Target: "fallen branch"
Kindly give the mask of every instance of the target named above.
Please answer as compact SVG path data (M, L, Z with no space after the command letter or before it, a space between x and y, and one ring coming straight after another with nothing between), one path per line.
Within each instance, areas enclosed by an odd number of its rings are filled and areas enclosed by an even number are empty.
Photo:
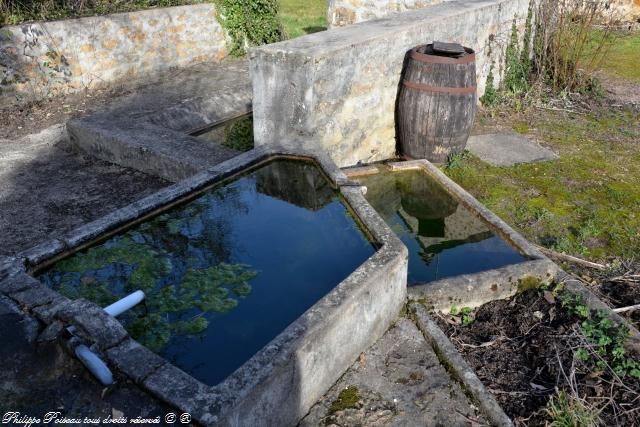
M636 274L631 274L633 275L624 275L606 279L612 282L633 283L640 283L640 275Z
M607 268L605 265L586 260L570 255L562 253L557 252L547 248L541 246L535 245L537 249L547 256L551 258L580 265L586 267L601 270L606 270Z
M613 309L614 312L616 313L620 313L640 309L640 304L636 304L634 305L623 307Z

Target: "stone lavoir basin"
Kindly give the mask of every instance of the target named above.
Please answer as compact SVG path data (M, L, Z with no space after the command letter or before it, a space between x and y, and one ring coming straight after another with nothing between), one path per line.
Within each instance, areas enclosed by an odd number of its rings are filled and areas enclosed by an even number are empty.
M206 189L190 200L57 262L37 276L42 282L71 299L83 297L104 307L139 288L147 294L144 302L119 317L132 337L205 384L213 386L224 380L370 257L376 249L320 168L307 160L278 159L243 174L229 182Z
M459 275L476 273L526 261L529 258L496 234L490 226L446 191L443 185L431 177L422 169L416 169L393 171L382 168L380 173L358 177L358 181L367 188L366 198L407 247L409 251L408 284L412 285L429 282Z

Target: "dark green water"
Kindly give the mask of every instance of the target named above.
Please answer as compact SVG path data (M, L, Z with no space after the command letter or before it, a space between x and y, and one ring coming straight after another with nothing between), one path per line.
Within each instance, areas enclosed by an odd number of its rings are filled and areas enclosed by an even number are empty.
M422 283L453 276L479 272L521 262L527 259L490 230L488 226L457 202L436 182L422 171L404 171L383 173L357 178L368 190L366 196L368 200L409 249L409 261L408 284Z
M254 147L253 126L253 121L252 116L247 116L231 120L213 128L197 134L198 138L203 140L210 141L241 151L248 151Z
M131 335L181 368L207 384L215 385L233 372L375 252L374 248L361 231L338 195L315 165L303 161L276 160L223 186L206 191L195 199L160 215L106 241L61 261L40 276L40 280L72 298L84 297L104 306L137 289L145 290L147 297L144 303L119 317Z

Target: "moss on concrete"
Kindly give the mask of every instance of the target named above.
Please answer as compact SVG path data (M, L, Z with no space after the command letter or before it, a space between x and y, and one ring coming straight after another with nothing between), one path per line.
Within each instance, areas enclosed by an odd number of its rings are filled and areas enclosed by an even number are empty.
M343 410L350 408L355 408L359 400L359 396L357 387L353 386L348 386L340 392L337 399L333 401L329 408L328 413L330 415Z

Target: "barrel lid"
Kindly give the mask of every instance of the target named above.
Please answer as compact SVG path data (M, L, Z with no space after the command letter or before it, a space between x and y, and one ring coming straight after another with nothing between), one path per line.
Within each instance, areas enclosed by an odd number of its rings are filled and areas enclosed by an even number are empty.
M431 54L446 56L457 56L457 57L466 55L465 48L461 44L457 43L450 43L438 41L433 41L432 48L434 52Z

